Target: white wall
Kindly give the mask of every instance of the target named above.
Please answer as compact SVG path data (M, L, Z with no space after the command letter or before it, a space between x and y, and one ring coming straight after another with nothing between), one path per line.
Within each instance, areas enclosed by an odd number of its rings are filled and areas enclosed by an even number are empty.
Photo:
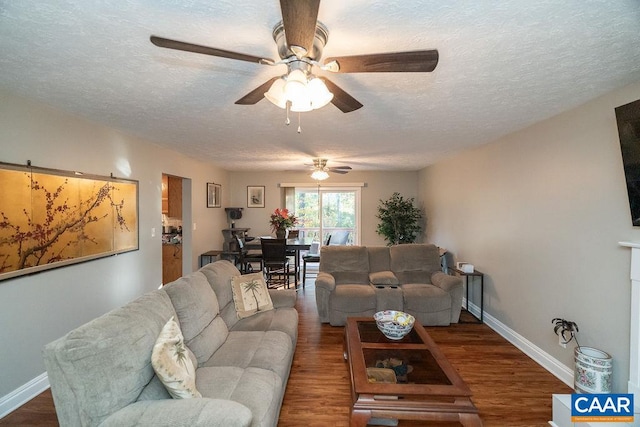
M284 200L278 183L308 183L313 182L308 173L299 172L230 172L231 187L231 204L226 206L243 207L243 219L236 221L236 227L251 227L250 234L256 236L272 234L269 225L269 216L276 208L284 207ZM353 171L344 175L330 174L330 178L323 182L327 184L334 183L366 183L362 188L361 215L362 225L361 245L386 245L383 237L378 235L375 230L379 221L375 216L381 199L386 200L396 191L400 193L406 198L417 197L418 172L359 172ZM247 208L246 186L265 185L265 208Z
M193 233L190 266L196 270L199 253L222 246L222 237L219 231L225 224L224 209L206 209L206 182L222 183L224 204L229 200L227 172L142 140L0 91L0 162L24 164L30 159L35 166L77 171L106 176L113 175L139 181L139 250L115 256L0 282L0 364L0 399L45 372L41 354L42 347L72 329L159 286L161 282L161 174L165 173L190 178L192 186L192 218L198 229ZM150 237L153 226L156 230L156 237Z
M630 283L629 279L630 251L619 247L618 242L623 240L640 241L640 229L632 228L614 108L640 98L640 84L635 84L484 146L465 152L426 168L419 175L419 195L427 210L429 240L451 250L459 260L470 262L486 274L485 289L485 311L568 367L573 370L573 345L566 349L560 347L552 329L551 318L561 317L577 322L580 329L578 336L580 345L598 347L614 357L614 390L625 391L628 377L629 347Z

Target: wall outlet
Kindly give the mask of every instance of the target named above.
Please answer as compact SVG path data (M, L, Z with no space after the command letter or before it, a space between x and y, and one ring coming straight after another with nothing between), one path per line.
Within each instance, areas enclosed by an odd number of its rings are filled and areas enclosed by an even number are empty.
M151 236L153 239L156 235L156 228L151 228Z
M558 343L561 347L566 348L567 348L567 344L563 341L563 339L561 335L558 335Z
M196 231L196 224L194 221L193 226L193 231Z

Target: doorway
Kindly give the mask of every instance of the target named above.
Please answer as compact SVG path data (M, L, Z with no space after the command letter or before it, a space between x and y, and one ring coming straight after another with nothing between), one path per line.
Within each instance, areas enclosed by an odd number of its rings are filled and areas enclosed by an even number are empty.
M162 283L166 284L180 278L183 274L183 249L184 245L183 238L183 177L164 174L162 176Z

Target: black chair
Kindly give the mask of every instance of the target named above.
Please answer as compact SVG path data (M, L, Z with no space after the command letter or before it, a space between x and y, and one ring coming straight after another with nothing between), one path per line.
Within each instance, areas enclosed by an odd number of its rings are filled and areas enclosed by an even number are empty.
M303 271L302 284L303 290L306 284L307 270L307 263L320 263L320 246L318 242L314 242L311 245L310 252L303 256ZM332 236L329 234L325 245L329 245L331 241Z
M236 243L238 250L236 254L236 260L235 262L242 274L250 273L254 271L252 264L256 263L260 264L260 272L263 268L263 258L261 254L255 253L250 252L245 248L243 240L239 237L235 236Z
M268 288L277 288L285 286L289 288L290 281L289 260L286 253L286 239L261 239L263 270L265 275Z

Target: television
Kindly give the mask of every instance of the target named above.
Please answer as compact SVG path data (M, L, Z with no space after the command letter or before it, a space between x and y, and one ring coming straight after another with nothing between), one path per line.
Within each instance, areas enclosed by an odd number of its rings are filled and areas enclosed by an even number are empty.
M623 162L632 221L633 226L640 226L640 100L638 100L615 108L616 117Z

